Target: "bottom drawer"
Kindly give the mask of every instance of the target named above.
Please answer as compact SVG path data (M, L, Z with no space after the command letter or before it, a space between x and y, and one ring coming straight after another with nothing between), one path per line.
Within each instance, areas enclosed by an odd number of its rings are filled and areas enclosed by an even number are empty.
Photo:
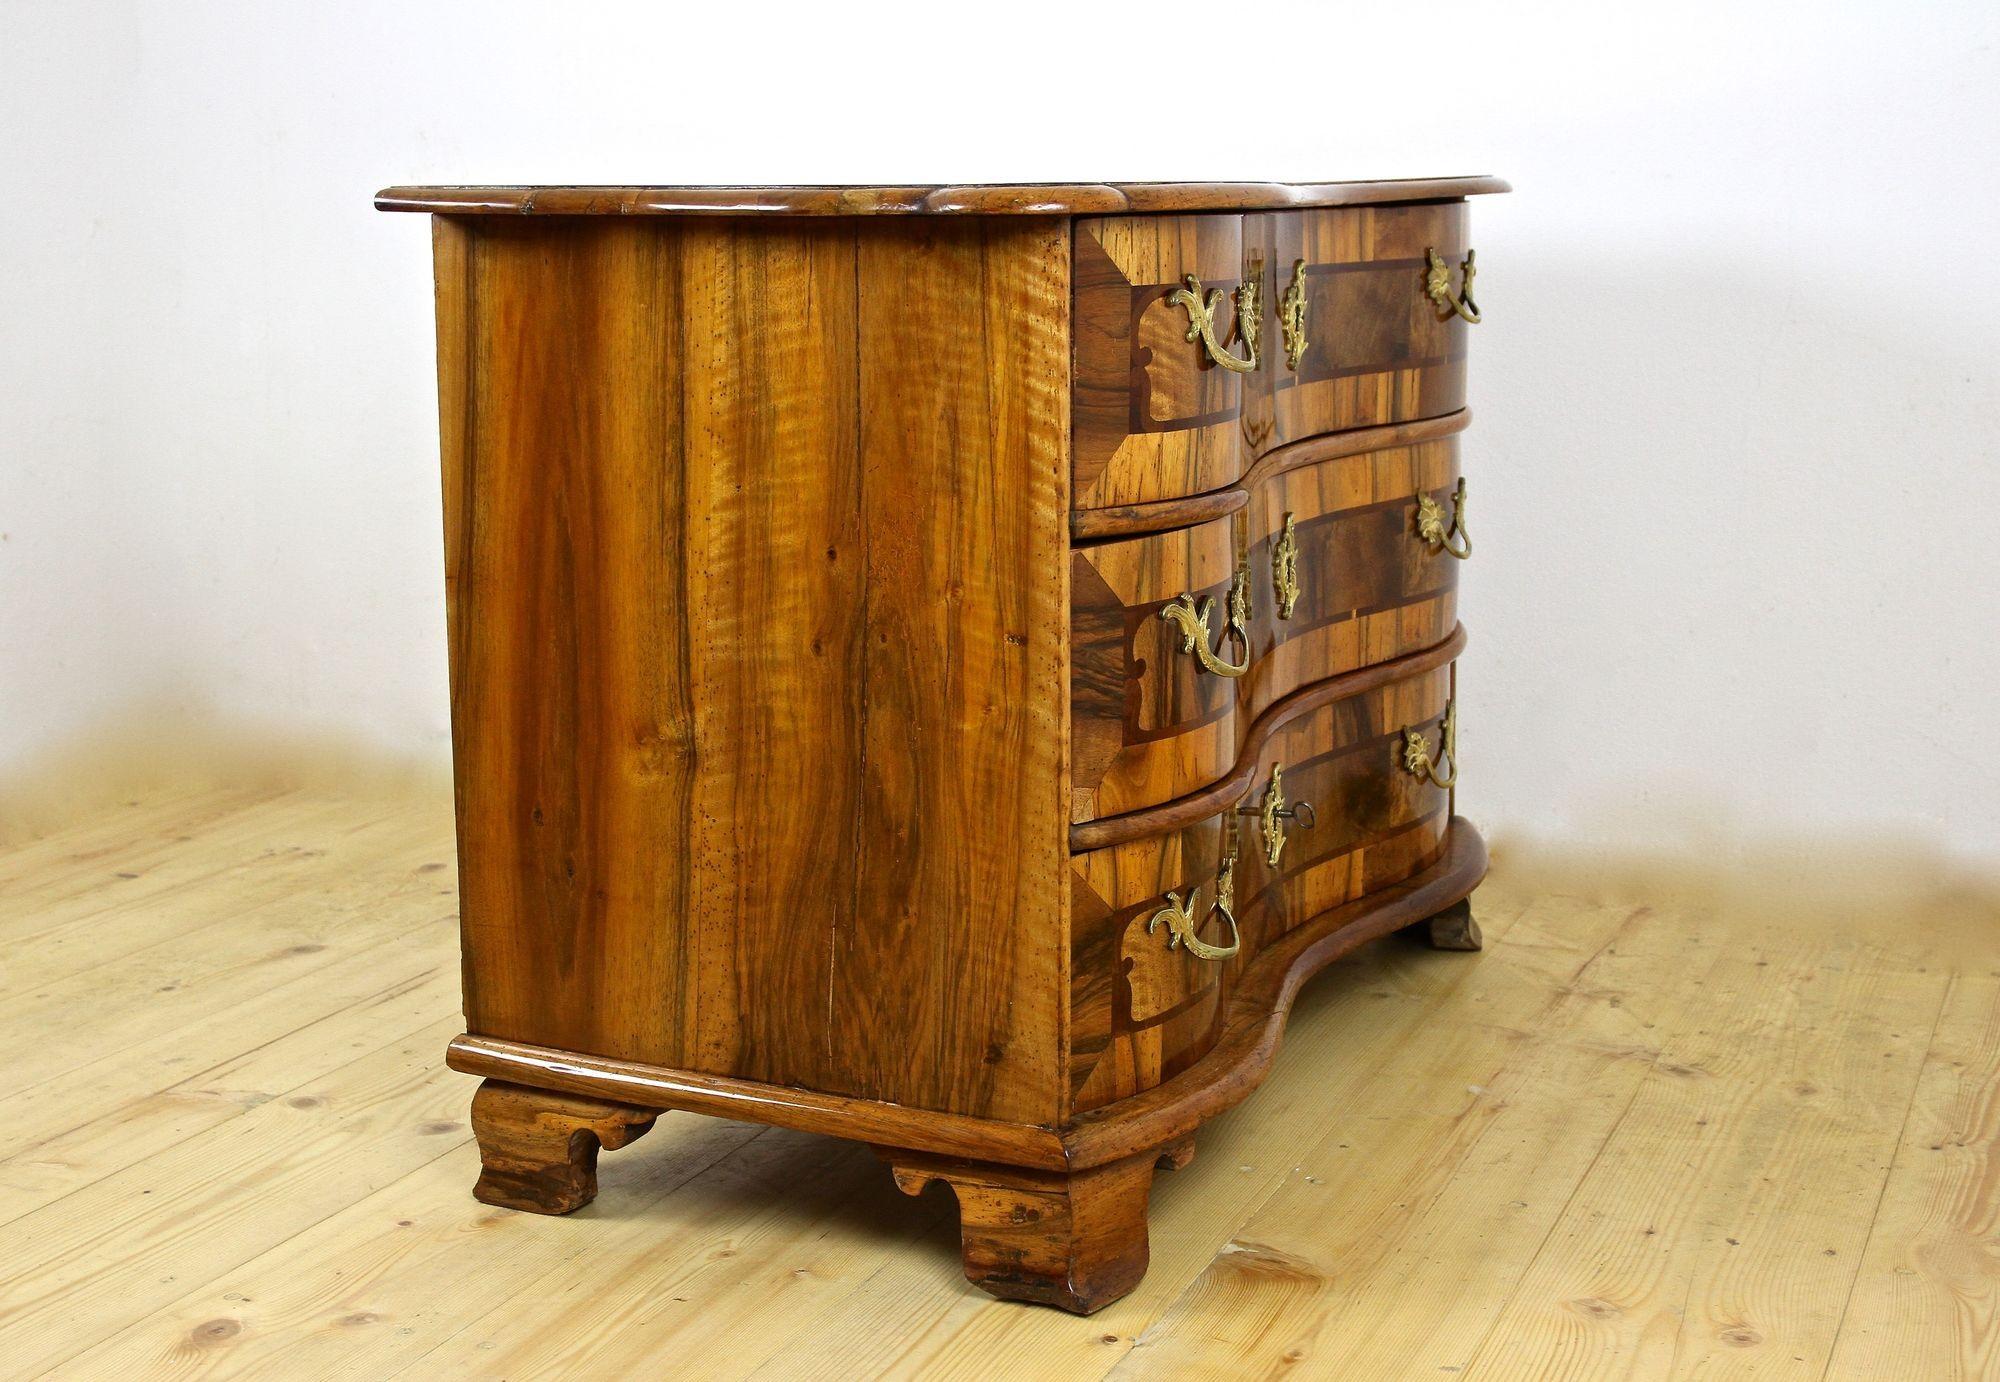
M1298 713L1273 727L1257 747L1258 772L1236 809L1176 830L1072 856L1071 1112L1086 1111L1158 1084L1200 1058L1213 1044L1232 980L1273 939L1322 913L1417 873L1442 856L1451 809L1454 665L1446 665Z

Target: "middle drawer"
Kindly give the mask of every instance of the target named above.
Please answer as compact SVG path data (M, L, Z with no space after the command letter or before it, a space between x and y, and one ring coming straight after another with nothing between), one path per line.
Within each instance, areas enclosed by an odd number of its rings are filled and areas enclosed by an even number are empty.
M1072 823L1101 819L1169 801L1228 775L1253 720L1275 701L1307 684L1435 645L1454 629L1459 556L1468 551L1456 436L1332 460L1270 477L1235 514L1196 526L1078 548L1072 557Z

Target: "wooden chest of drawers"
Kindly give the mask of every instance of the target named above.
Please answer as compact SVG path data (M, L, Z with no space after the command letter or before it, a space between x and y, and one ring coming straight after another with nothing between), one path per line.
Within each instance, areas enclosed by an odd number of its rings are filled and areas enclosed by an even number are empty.
M1477 948L1466 899L1485 869L1479 836L1453 813L1457 574L1470 549L1458 445L1475 270L1464 198L1505 184L1474 178L1400 183L766 189L391 189L377 205L433 213L467 1032L447 1060L485 1080L473 1100L487 1202L564 1213L593 1196L598 1146L621 1147L669 1108L764 1121L870 1142L910 1192L941 1179L958 1195L968 1276L995 1294L1090 1311L1131 1289L1146 1268L1146 1199L1155 1168L1185 1163L1200 1122L1248 1094L1269 1068L1297 985L1347 948L1422 920L1442 945Z

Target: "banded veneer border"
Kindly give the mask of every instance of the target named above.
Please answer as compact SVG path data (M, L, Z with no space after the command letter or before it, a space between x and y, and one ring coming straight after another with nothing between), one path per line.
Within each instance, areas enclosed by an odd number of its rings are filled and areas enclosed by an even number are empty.
M1461 409L1432 418L1321 434L1273 449L1255 462L1235 484L1202 494L1113 507L1073 510L1070 517L1071 538L1078 545L1174 530L1233 514L1247 506L1252 492L1271 477L1321 462L1440 440L1464 431L1471 422L1471 409Z
M462 1073L644 1107L700 1113L780 1126L918 1151L1055 1170L1067 1168L1060 1138L1050 1128L920 1108L554 1049L467 1033L452 1040L447 1050L447 1066Z
M1272 735L1291 720L1327 704L1362 694L1446 664L1460 656L1468 640L1462 622L1444 639L1429 648L1320 681L1291 692L1268 707L1248 729L1231 771L1207 786L1164 803L1070 825L1068 835L1071 854L1083 853L1184 827L1224 809L1240 799L1253 783L1262 751Z

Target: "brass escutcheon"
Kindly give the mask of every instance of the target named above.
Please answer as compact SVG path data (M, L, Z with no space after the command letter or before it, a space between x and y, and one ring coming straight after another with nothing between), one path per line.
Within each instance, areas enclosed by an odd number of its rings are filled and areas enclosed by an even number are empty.
M1453 514L1448 528L1441 507L1428 493L1417 495L1417 536L1434 551L1443 550L1454 558L1465 560L1472 554L1472 547L1465 521L1467 495L1466 480L1460 476L1453 495Z
M1441 310L1441 319L1455 314L1472 325L1481 322L1480 312L1473 297L1473 282L1476 271L1474 250L1468 249L1461 266L1461 287L1457 293L1452 292L1448 265L1433 248L1426 247L1425 295Z
M1287 364L1293 372L1297 371L1307 347L1306 321L1307 303L1305 290L1306 260L1300 259L1295 262L1289 287L1281 297L1279 317Z
M1441 748L1434 759L1429 738L1417 728L1407 728L1404 732L1403 768L1408 772L1441 788L1450 789L1455 785L1457 773L1456 740L1456 697L1448 701L1441 724Z
M1240 948L1240 931L1233 915L1233 871L1235 859L1233 852L1223 862L1215 879L1216 899L1210 910L1228 923L1231 938L1226 946L1217 946L1202 941L1196 933L1195 911L1200 889L1191 890L1184 903L1177 892L1170 891L1165 896L1166 904L1149 919L1145 930L1151 935L1163 921L1168 928L1167 949L1184 946L1191 955L1204 960L1220 960L1235 955Z
M1251 659L1248 626L1251 616L1248 568L1239 566L1227 598L1227 618L1222 637L1235 638L1242 648L1242 662L1234 665L1223 660L1209 647L1210 621L1214 604L1213 597L1202 599L1198 606L1193 594L1183 594L1161 609L1161 618L1175 625L1181 634L1181 652L1194 654L1202 667L1211 673L1230 678L1240 677L1248 671Z
M1238 335L1248 353L1246 359L1230 355L1216 338L1214 317L1224 297L1221 289L1205 290L1199 277L1191 273L1185 276L1185 286L1169 293L1167 302L1187 309L1190 321L1185 338L1188 342L1201 341L1210 359L1224 370L1246 374L1256 370L1260 363L1259 349L1261 332L1261 266L1253 266L1236 291L1236 321Z
M1239 808L1238 814L1259 817L1267 863L1274 869L1278 866L1287 838L1284 822L1293 820L1301 829L1310 830L1316 823L1316 814L1310 803L1302 800L1288 805L1282 786L1283 764L1273 764L1270 779L1257 808Z
M1276 613L1281 620L1287 620L1292 616L1301 591L1299 580L1299 552L1294 515L1288 511L1284 516L1281 532L1273 550L1273 583L1277 606Z

